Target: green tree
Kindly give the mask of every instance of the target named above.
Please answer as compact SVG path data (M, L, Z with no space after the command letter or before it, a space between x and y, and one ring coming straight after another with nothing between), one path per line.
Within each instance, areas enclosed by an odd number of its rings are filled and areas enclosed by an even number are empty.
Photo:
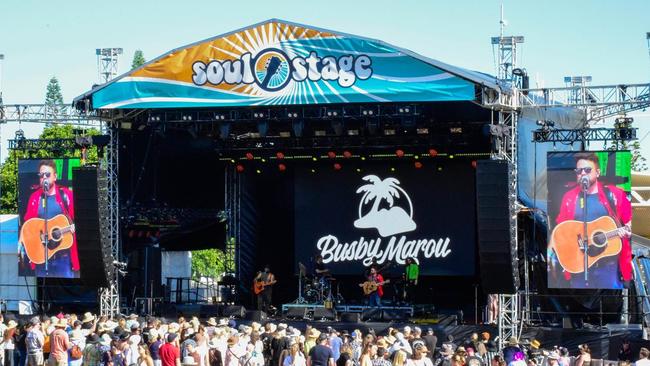
M641 153L641 146L639 140L636 140L629 146L632 153L631 162L633 172L634 171L644 171L648 170L647 161L645 157Z
M50 80L47 86L46 90L45 103L47 106L51 106L59 104L64 104L60 85L58 80L54 75Z
M131 69L135 69L141 66L146 63L146 61L141 50L136 50L133 57Z
M10 150L9 155L0 167L0 213L7 214L17 214L17 168L18 160L26 158L66 158L81 157L81 150L69 151L54 151L42 149L34 151ZM38 138L41 139L69 139L75 137L75 129L70 125L65 125L53 124L46 127ZM92 163L98 162L98 152L96 147L91 147L87 152L87 162ZM95 129L87 129L83 134L92 136L98 135L99 131Z
M195 280L202 276L205 277L216 278L222 275L225 271L225 254L221 249L209 249L193 251L191 260L192 264L192 276Z

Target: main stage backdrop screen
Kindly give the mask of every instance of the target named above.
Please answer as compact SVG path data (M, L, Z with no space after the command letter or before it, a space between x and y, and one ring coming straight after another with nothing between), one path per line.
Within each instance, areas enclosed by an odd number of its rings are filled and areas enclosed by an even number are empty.
M29 276L59 278L80 278L80 267L76 239L74 232L74 203L73 194L71 189L73 177L72 172L74 167L80 166L80 159L49 159L37 160L27 159L18 161L18 208L21 221L19 240L19 276ZM50 234L46 253L44 235L46 226Z
M338 171L329 167L313 171L307 168L295 170L295 262L302 263L312 271L315 256L322 255L325 265L333 274L350 275L362 275L367 267L374 263L382 267L388 264L403 265L407 257L414 258L419 262L421 275L458 276L474 275L475 269L476 234L475 181L475 171L469 162L437 167L425 166L417 170L410 164L383 163L365 164L362 171L349 167Z
M630 199L631 179L631 155L629 151L597 151L593 152L565 152L549 153L547 157L549 236L547 255L548 288L622 289L632 276L630 239L632 214ZM584 238L588 238L586 256L584 254Z

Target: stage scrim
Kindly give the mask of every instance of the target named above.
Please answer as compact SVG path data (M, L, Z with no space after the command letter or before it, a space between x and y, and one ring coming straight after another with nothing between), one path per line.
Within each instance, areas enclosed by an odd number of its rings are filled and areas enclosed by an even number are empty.
M295 248L296 263L310 264L316 255L321 254L324 262L333 274L360 275L370 264L403 266L407 258L416 258L420 265L420 274L441 276L448 275L458 276L473 275L475 270L476 223L474 182L476 170L469 164L449 164L443 168L430 165L416 170L411 164L382 163L366 164L358 171L351 167L338 171L329 167L313 172L307 168L295 169Z
M632 277L630 238L632 214L630 199L631 155L629 151L597 151L595 152L561 152L548 154L548 180L549 202L548 202L550 229L548 249L548 288L559 288L621 289ZM583 253L583 240L586 236L588 240L587 262Z

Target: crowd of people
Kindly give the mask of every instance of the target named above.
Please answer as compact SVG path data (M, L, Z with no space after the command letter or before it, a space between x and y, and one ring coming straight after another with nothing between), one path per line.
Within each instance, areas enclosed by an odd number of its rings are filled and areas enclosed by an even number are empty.
M389 328L379 336L371 329L364 334L359 330L340 332L330 327L321 331L307 324L305 331L280 323L265 323L237 324L235 320L210 318L203 323L195 317L168 322L164 319L150 317L143 319L134 314L113 320L86 313L81 317L71 314L61 314L51 317L35 317L23 322L0 319L0 366L150 366L475 366L590 366L591 359L588 345L581 345L577 357L570 358L567 348L555 347L550 350L541 350L539 342L533 340L524 347L513 337L502 350L498 350L489 333L473 334L466 340L458 341L449 336L440 342L431 328L423 330L418 327ZM629 343L625 343L619 354L620 366L629 365L632 358ZM642 348L635 366L650 366L650 351Z

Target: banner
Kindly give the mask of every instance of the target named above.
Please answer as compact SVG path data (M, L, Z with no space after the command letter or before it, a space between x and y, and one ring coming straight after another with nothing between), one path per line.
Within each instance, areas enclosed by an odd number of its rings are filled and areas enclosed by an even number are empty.
M451 73L433 65L438 63L379 41L272 20L175 50L91 92L93 108L161 108L184 107L216 107L319 104L369 102L464 101L475 99L475 84L467 79Z
M569 152L547 153L548 179L548 208L550 233L547 252L548 288L621 289L632 277L631 252L630 242L632 213L630 199L631 155L629 151L598 151L594 152Z
M474 169L468 164L453 164L441 170L432 167L416 169L410 164L391 166L383 164L367 164L360 173L352 169L337 171L328 167L314 173L307 169L298 169L295 174L295 259L313 271L315 257L321 254L325 267L335 274L362 275L369 265L403 267L409 257L419 263L421 275L456 276L469 276L475 273L476 226Z
M41 160L18 160L18 208L21 221L19 232L19 262L18 266L19 276L29 276L59 278L80 278L80 267L76 237L74 231L74 223L75 215L73 194L70 188L73 180L72 168L80 166L80 159L45 159ZM44 233L49 233L49 238L46 242Z

